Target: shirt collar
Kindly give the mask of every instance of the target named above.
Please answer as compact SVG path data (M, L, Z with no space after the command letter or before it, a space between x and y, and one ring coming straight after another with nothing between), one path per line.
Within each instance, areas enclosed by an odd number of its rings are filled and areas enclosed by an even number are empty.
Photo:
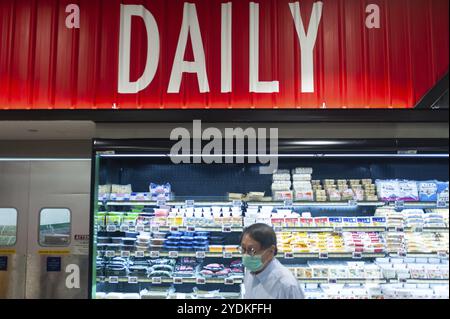
M264 282L272 272L272 271L276 266L277 259L274 257L269 263L263 271L257 274L251 274L256 278L261 282Z

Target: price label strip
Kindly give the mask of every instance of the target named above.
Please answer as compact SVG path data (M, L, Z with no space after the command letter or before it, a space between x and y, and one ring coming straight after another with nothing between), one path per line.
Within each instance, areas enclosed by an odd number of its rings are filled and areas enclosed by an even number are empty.
M120 281L119 280L117 276L111 276L108 278L108 282L112 284L116 284Z
M152 284L161 284L162 282L162 281L161 277L152 277Z
M173 284L183 284L183 278L181 277L174 277L173 280Z
M233 256L234 255L230 252L224 252L223 254L223 258L228 259L232 258Z
M105 256L108 257L114 257L115 256L115 252L113 251L105 251Z
M284 258L287 259L292 259L294 258L294 254L291 252L287 252L284 254Z
M186 229L186 231L191 232L195 232L196 231L196 227L194 226L187 226Z
M240 200L233 200L232 205L234 207L241 207L242 205L242 201Z
M173 232L177 232L179 230L178 226L170 226L170 231Z
M291 199L285 199L284 202L284 207L292 207L293 205L293 200Z
M403 201L395 201L395 203L394 204L396 209L399 210L403 210L405 206L405 202Z
M194 200L186 200L185 202L185 206L188 207L194 207L195 203Z
M206 284L206 279L201 277L197 277L199 278L196 278L196 284L201 285L202 285Z
M152 225L150 228L151 232L159 232L159 225Z
M439 208L446 208L448 204L447 205L447 201L440 199L438 199L436 203L436 207Z
M319 252L319 254L318 258L321 259L328 259L329 257L328 252Z

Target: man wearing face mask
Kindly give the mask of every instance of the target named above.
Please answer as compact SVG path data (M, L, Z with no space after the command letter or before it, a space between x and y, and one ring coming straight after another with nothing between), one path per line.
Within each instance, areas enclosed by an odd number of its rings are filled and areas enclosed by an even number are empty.
M304 299L303 293L299 286L297 281L293 274L275 258L277 251L277 246L276 235L272 227L265 224L258 223L250 226L243 231L241 238L242 263L246 269L245 273L244 282L245 291L244 298L247 299Z

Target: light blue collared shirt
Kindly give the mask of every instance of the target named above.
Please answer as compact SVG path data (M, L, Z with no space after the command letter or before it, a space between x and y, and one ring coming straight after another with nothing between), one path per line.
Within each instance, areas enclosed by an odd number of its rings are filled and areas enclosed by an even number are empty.
M275 258L272 259L272 260L262 272L255 275L247 270L245 271L244 284L245 290L244 299L304 299L303 293L299 286L298 281L292 273Z

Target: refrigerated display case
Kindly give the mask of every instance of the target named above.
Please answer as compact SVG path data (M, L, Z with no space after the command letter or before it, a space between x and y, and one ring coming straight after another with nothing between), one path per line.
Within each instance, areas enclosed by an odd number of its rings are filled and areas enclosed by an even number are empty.
M241 263L239 246L241 230L257 221L271 225L277 234L278 248L277 258L293 272L308 298L448 298L448 215L448 139L303 140L299 139L279 140L277 155L278 169L272 174L259 174L262 164L249 161L247 155L242 163L173 163L170 152L174 141L154 139L136 140L93 140L90 271L90 298L242 298L244 269Z

